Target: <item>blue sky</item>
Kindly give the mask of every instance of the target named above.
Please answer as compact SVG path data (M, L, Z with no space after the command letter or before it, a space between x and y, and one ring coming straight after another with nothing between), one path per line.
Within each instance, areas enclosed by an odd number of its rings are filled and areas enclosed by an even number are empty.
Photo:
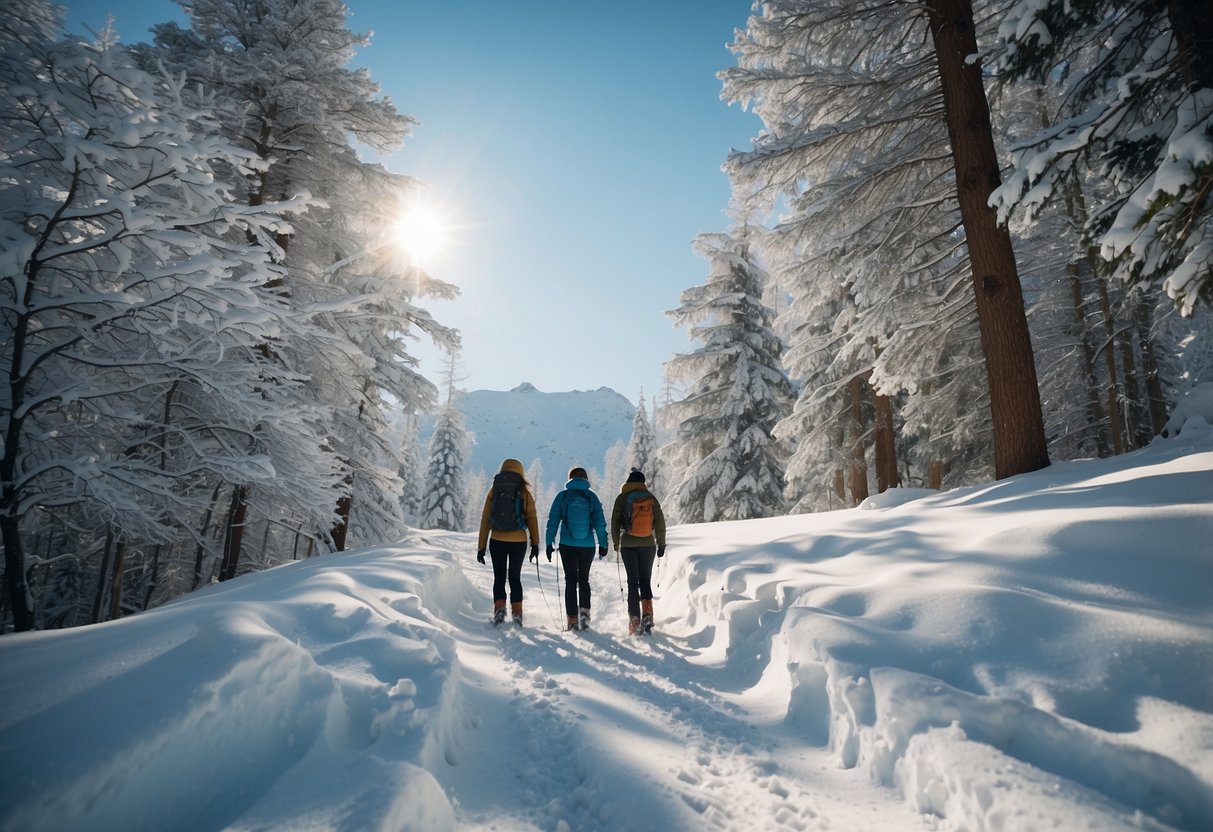
M421 122L403 148L383 161L389 168L420 178L457 227L450 245L429 267L434 276L460 286L460 300L424 302L439 321L462 330L462 388L507 390L526 380L545 391L611 387L635 402L642 387L650 403L662 380L662 363L674 353L694 347L663 313L677 305L680 291L705 279L708 265L689 249L696 233L727 228L728 182L720 168L731 147L745 148L761 126L755 116L720 101L717 72L733 64L727 45L749 14L749 0L675 0L545 3L530 0L443 2L348 0L351 30L372 33L372 42L358 58L400 110ZM80 0L69 4L69 30L100 25L111 10L125 42L145 41L149 24L182 16L171 0ZM441 366L437 351L418 346L425 373L437 381Z

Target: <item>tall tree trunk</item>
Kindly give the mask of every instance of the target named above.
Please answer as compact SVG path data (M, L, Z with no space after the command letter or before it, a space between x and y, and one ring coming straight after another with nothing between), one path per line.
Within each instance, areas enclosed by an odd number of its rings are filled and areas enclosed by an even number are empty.
M125 564L125 556L127 545L126 540L120 538L115 548L112 576L110 583L110 608L108 620L118 620L122 614L122 607L121 602L123 591L123 583Z
M205 540L214 514L214 510L220 495L223 484L221 480L215 487L207 509L204 515L202 527L199 532L195 553L193 585L194 590L200 587L209 579L209 570L205 568L206 562L206 549Z
M1153 325L1151 308L1145 296L1138 295L1135 310L1135 320L1142 357L1142 371L1145 381L1148 403L1148 410L1151 428L1151 437L1161 434L1167 419L1167 408L1159 374L1159 367L1154 347Z
M8 602L12 607L13 623L15 631L25 631L32 630L36 623L33 603L25 577L25 561L23 543L19 527L19 518L13 513L6 511L0 516L0 533L4 544L5 580Z
M102 561L98 573L98 581L92 609L91 623L99 623L101 619L102 602L105 595L106 587L110 572L110 561L113 547L114 537L112 527L107 530Z
M1099 395L1098 382L1095 373L1095 354L1091 344L1086 321L1084 295L1078 263L1071 261L1066 264L1066 273L1070 287L1074 316L1074 336L1080 347L1083 360L1083 376L1086 387L1088 419L1095 436L1098 455L1102 457L1108 456L1109 444L1105 412Z
M927 482L928 487L937 490L942 490L943 467L943 463L941 459L935 458L928 463Z
M1106 279L1096 271L1095 278L1098 288L1101 314L1104 322L1105 340L1102 349L1105 360L1107 375L1107 405L1114 455L1124 454L1125 448L1120 410L1119 379L1115 356L1115 326Z
M1145 408L1146 396L1137 374L1136 361L1132 332L1126 328L1121 330L1117 337L1117 345L1120 353L1124 377L1125 397L1124 416L1126 428L1126 444L1129 449L1141 447L1149 443L1148 415ZM1142 442L1142 430L1147 434Z
M874 459L878 493L882 493L889 489L900 485L895 438L892 402L887 395L874 394Z
M350 513L352 506L352 492L353 476L351 472L343 478L343 483L349 492L342 495L337 501L337 514L340 519L332 531L332 539L336 551L343 551L345 548L350 518Z
M226 529L223 561L220 568L219 581L225 581L236 577L241 554L243 535L247 518L247 488L243 485L234 486Z
M1179 48L1181 71L1186 83L1193 87L1213 88L1213 4L1206 0L1167 0L1168 17Z
M164 546L158 543L153 550L152 560L149 579L146 586L143 599L141 605L141 610L146 610L150 607L150 603L155 591L158 586L162 553L167 559L173 549L170 545L168 552L164 554Z
M993 141L988 102L984 92L970 0L927 0L955 169L957 193L971 264L978 319L990 393L995 475L999 479L1048 466L1049 461L1033 353L1013 249L1008 231L999 225L987 199L1000 182L999 166Z
M9 409L4 424L3 451L0 455L0 537L4 544L5 585L16 631L32 630L36 625L34 605L25 574L25 551L20 529L21 518L18 512L21 500L17 482L17 463L24 418L20 416L29 375L25 372L25 350L30 316L29 312L20 312L17 317L11 336L8 378L9 389L8 398ZM23 308L29 310L36 269L32 269L27 277Z
M850 487L852 505L858 505L869 497L868 474L864 443L865 433L864 427L862 394L863 384L861 377L857 374L849 383L851 398L849 429L851 448Z

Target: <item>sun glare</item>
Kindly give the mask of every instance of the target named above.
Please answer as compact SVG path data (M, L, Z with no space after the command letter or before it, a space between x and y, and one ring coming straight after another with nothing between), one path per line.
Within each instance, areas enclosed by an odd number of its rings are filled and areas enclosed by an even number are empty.
M432 207L418 202L404 208L394 225L393 233L396 246L412 260L420 265L432 262L434 258L441 254L449 239L449 225L443 215Z

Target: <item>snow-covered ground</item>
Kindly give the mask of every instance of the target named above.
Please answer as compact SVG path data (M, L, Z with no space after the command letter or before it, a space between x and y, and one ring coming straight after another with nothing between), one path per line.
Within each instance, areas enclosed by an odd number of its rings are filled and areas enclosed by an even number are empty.
M658 573L655 637L627 637L618 566L611 557L594 565L594 631L564 634L555 566L526 567L526 628L488 626L490 570L475 563L470 535L421 531L393 545L295 563L214 587L145 614L95 627L0 637L0 830L307 830L966 829L1213 829L1213 430L1198 416L1179 435L1118 459L1068 463L1001 482L939 494L902 489L845 512L675 528Z

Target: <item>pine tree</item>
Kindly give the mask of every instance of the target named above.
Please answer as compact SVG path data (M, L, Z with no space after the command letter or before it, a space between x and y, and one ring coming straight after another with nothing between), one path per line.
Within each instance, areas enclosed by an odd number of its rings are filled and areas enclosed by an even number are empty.
M935 351L943 333L959 344L966 323L953 285L971 266L953 254L962 217L952 152L957 147L941 114L945 88L928 36L930 17L924 4L822 0L775 0L761 5L733 46L739 66L722 74L727 98L752 106L767 127L749 152L732 154L727 164L737 197L753 210L789 205L773 232L772 253L762 252L778 281L797 281L784 294L814 295L811 306L829 311L844 287L857 307L845 330L837 329L842 319L815 324L791 309L794 320L779 330L797 350L796 331L833 331L837 358L857 365L830 364L835 381L872 371L871 394L890 396L900 391L939 390L938 379L895 376L896 369L925 365L916 356L922 347ZM994 440L995 472L999 476L1043 464L1034 439L1043 450L1043 431L1033 428L1034 384L1025 384L1034 367L1018 285L1004 274L996 304L985 303L982 281L973 281L968 310L980 327L990 408L986 426ZM816 380L794 375L804 395L816 396ZM953 372L978 364L952 361ZM947 357L936 355L926 365L942 366ZM917 29L924 39L906 35ZM1008 384L1020 395L1007 395Z
M237 181L250 206L284 194L307 193L324 202L282 228L278 237L284 274L273 286L303 321L321 330L321 337L298 338L288 332L266 348L283 376L306 380L298 405L325 438L313 448L311 466L335 470L338 484L329 490L330 505L301 497L295 483L281 477L239 496L227 521L232 533L224 572L229 575L240 557L239 531L246 511L295 517L337 545L355 514L369 525L354 533L368 539L391 533L401 520L396 511L398 451L382 434L390 401L412 408L432 408L438 391L416 371L417 362L407 348L419 332L453 348L458 338L414 304L422 295L452 296L454 288L433 279L406 259L391 256L390 226L419 183L360 160L356 142L382 152L398 145L413 123L382 96L365 71L349 67L355 50L368 39L346 28L347 7L338 0L271 0L253 5L239 0L201 0L189 4L190 29L167 23L156 28L156 46L142 50L146 63L159 62L185 75L224 110L224 129L261 162ZM258 439L272 456L284 452L271 424ZM280 471L295 461L273 457Z
M671 375L689 381L686 397L667 406L667 416L677 423L676 437L667 455L675 478L667 503L678 522L706 522L771 516L784 513L783 477L785 453L782 444L772 438L772 429L786 411L792 398L791 386L779 363L783 345L771 328L772 311L761 302L766 275L752 260L746 240L725 233L700 235L694 242L695 251L710 262L707 282L683 291L679 308L668 313L679 326L689 327L689 336L704 345L689 353L677 355L666 364Z
M423 490L422 475L418 453L418 419L416 413L408 413L405 418L405 423L400 442L398 477L401 483L400 505L403 519L406 524L417 523Z
M463 531L467 524L468 491L465 470L469 447L469 442L462 414L456 406L455 375L455 355L448 358L446 403L436 422L431 438L419 524L421 528Z
M49 505L70 524L103 529L123 547L138 541L162 543L176 534L176 517L205 508L205 481L266 481L274 471L247 439L257 424L296 419L278 396L263 394L265 365L255 346L291 325L288 307L264 287L282 275L271 259L281 212L302 204L233 206L221 173L256 163L249 155L213 134L210 114L185 103L181 82L153 77L133 67L109 31L94 45L57 37L57 18L41 0L12 9L0 31L0 78L9 94L0 98L0 177L6 184L0 226L12 267L0 275L0 360L7 383L0 388L0 506L9 594L18 630L34 626L30 591L25 585L23 518ZM281 390L298 387L297 379L284 379Z
M646 481L655 488L655 481L649 477L654 473L651 469L655 460L655 434L647 412L645 398L642 390L639 396L639 401L634 415L633 430L626 452L628 465L632 468L646 473Z

